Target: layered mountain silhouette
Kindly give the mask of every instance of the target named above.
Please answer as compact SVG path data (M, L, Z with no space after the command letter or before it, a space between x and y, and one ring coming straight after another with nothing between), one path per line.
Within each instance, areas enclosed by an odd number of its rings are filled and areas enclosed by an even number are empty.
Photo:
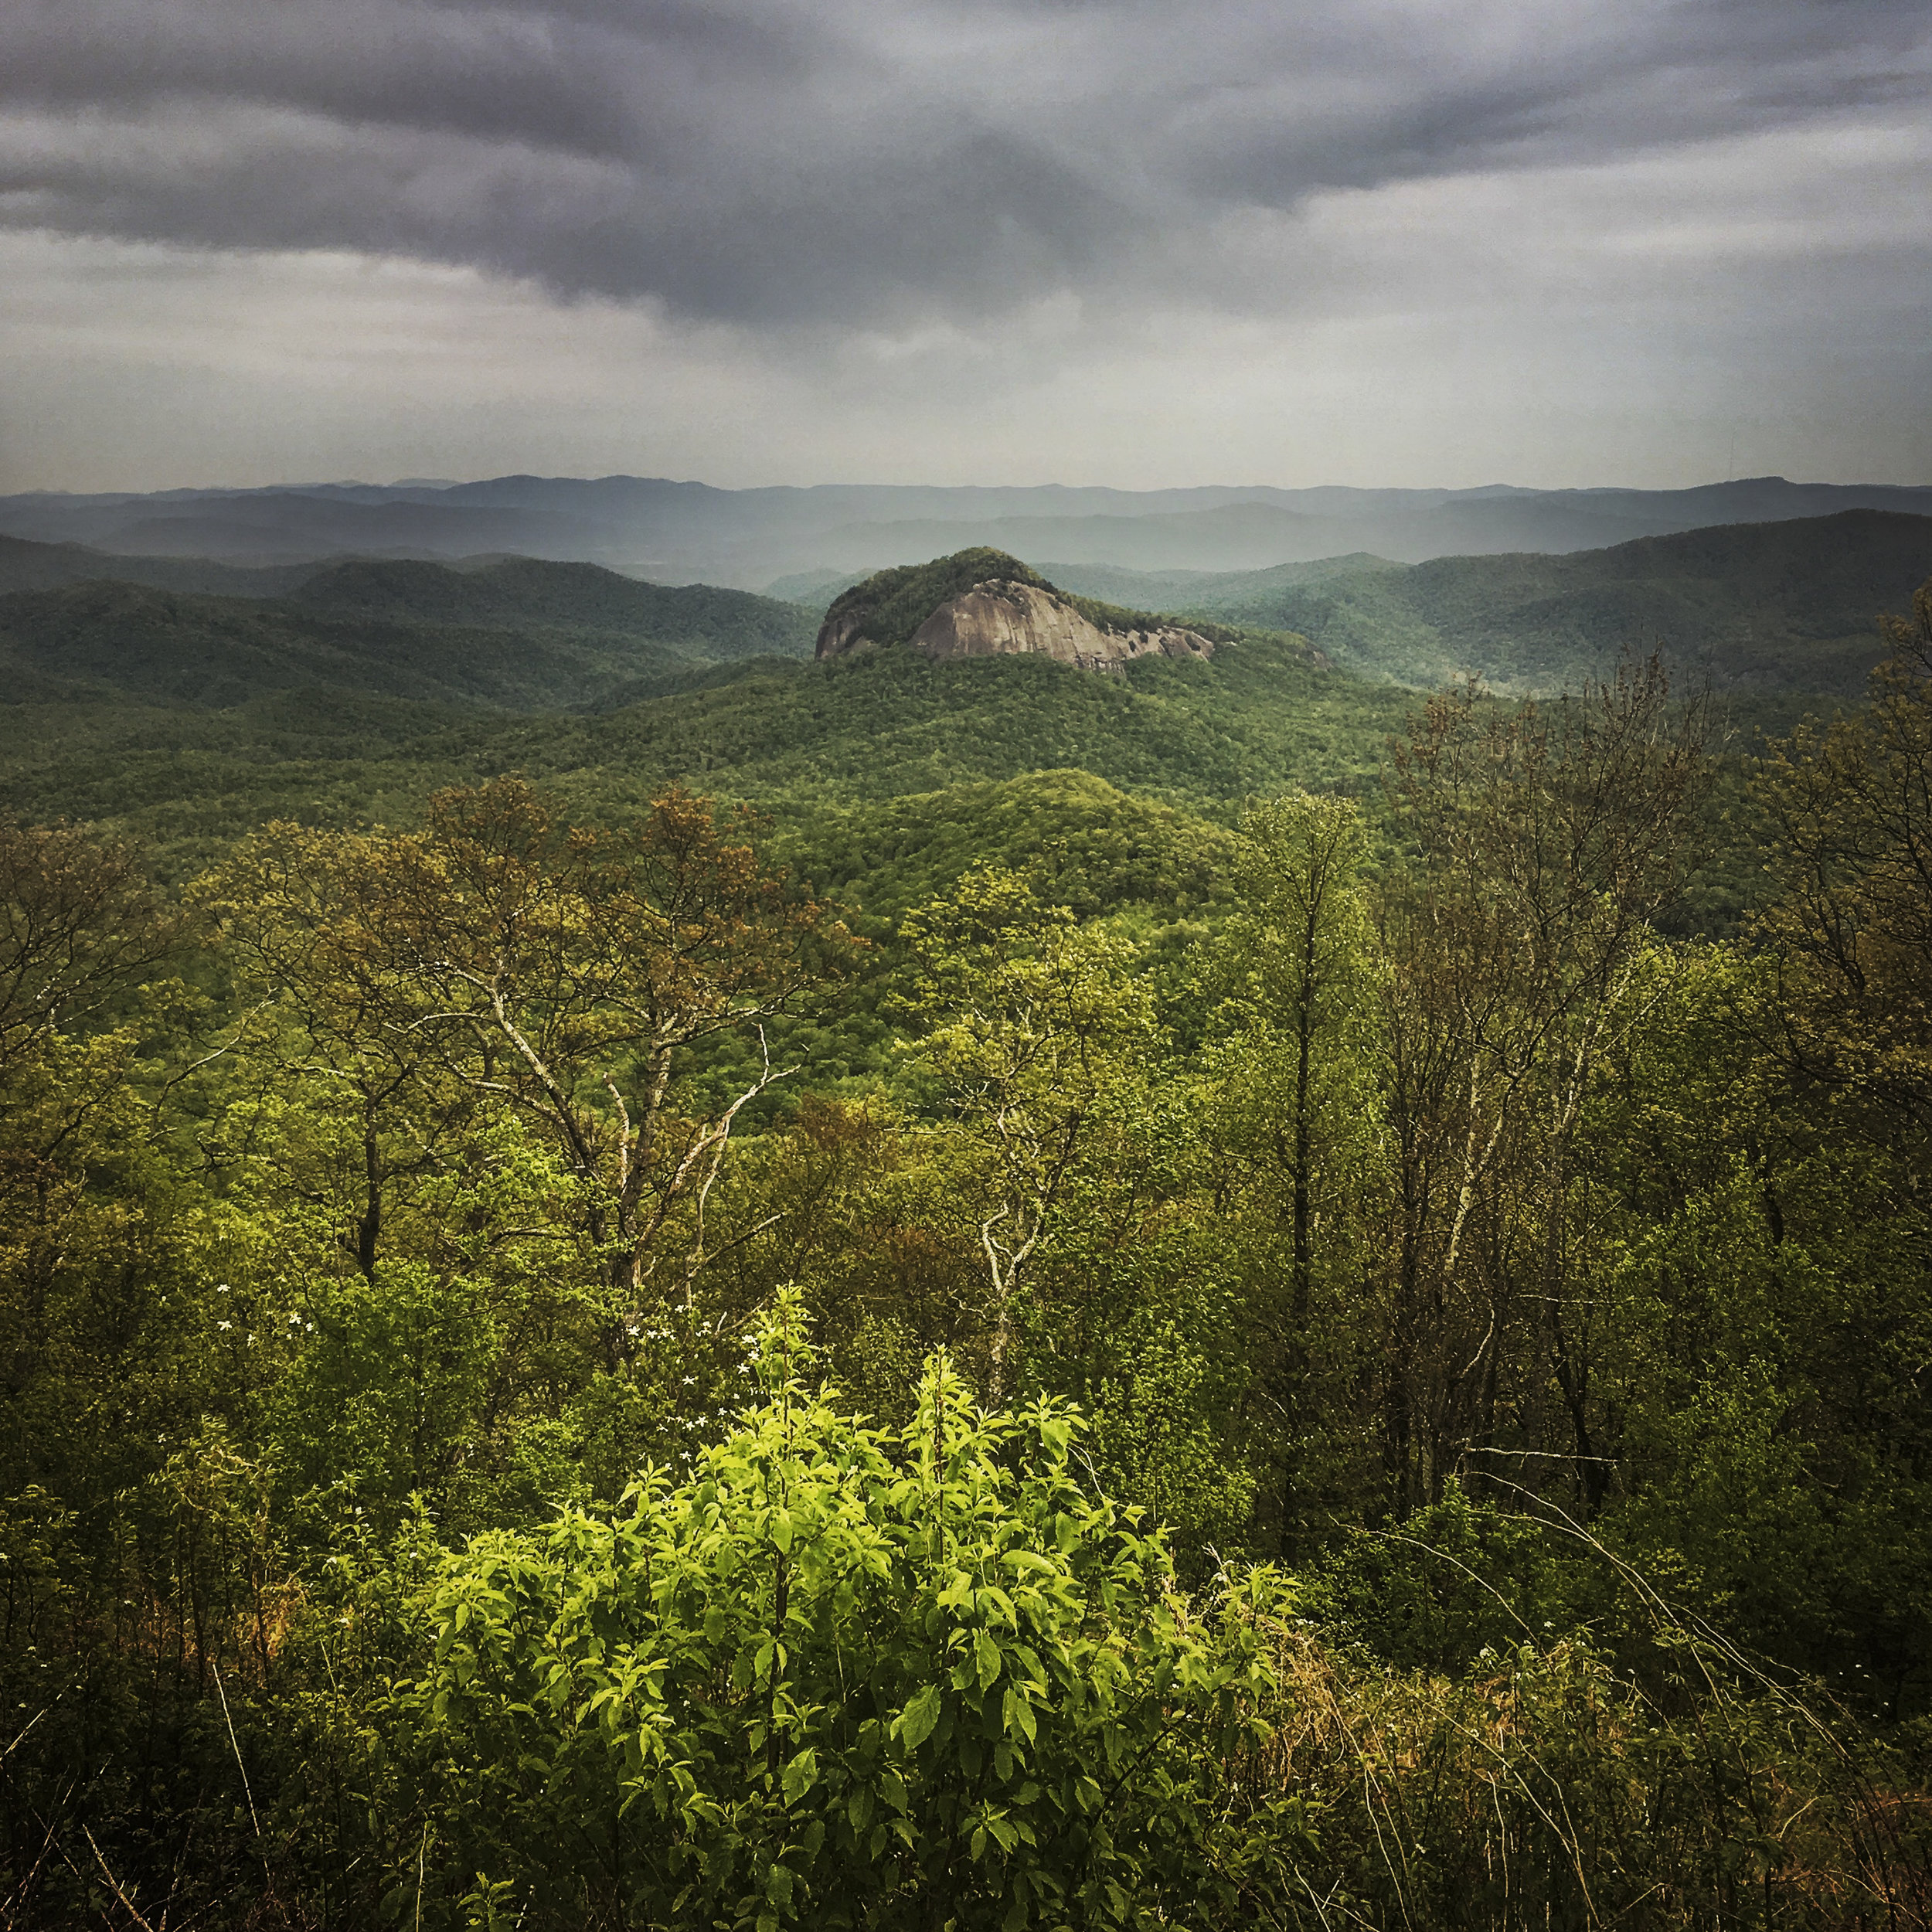
M1375 558L1337 559L1329 566L1284 565L1262 573L1146 576L1054 563L1048 567L1064 588L1143 602L1202 621L1297 631L1345 668L1424 689L1470 675L1505 692L1549 692L1606 675L1621 654L1661 650L1678 672L1726 689L1790 689L1855 697L1883 650L1875 614L1909 608L1913 590L1932 575L1932 517L1858 509L1825 518L1718 526L1557 556L1527 554L1444 558L1407 567Z
M258 491L206 490L83 496L38 494L0 498L0 532L42 542L78 542L126 553L264 565L353 553L451 559L484 553L594 561L657 579L760 587L789 573L862 574L975 547L994 547L1022 557L1148 571L1253 569L1364 551L1410 563L1451 555L1571 552L1713 525L1809 518L1855 508L1932 515L1932 488L1800 484L1769 477L1676 490L1375 490L1220 487L1180 491L840 486L732 491L670 480L618 476L587 479L515 476L463 484L339 485Z
M868 644L904 645L931 659L1031 655L1090 669L1121 669L1149 658L1202 659L1240 631L1298 634L1312 648L1308 661L1420 689L1471 674L1503 692L1557 691L1607 674L1621 653L1661 648L1679 671L1723 689L1856 696L1883 649L1872 621L1879 610L1903 610L1932 570L1932 517L1861 509L1822 518L1724 526L1567 554L1448 557L1413 566L1359 553L1236 573L1134 572L1117 565L1031 562L981 546L841 585L822 622L798 604L714 586L648 583L595 565L526 558L335 559L249 569L209 560L115 555L77 544L0 539L0 655L8 702L121 700L219 709L301 689L526 711L607 709L684 689L750 658L847 658Z

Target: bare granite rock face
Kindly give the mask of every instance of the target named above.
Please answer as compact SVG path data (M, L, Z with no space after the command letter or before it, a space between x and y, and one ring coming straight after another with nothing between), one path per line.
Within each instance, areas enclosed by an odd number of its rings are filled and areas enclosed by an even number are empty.
M1008 654L1043 655L1088 670L1118 671L1132 659L1151 655L1207 658L1215 648L1209 639L1184 628L1158 626L1119 631L1100 628L1063 596L1049 589L1015 580L994 579L977 584L936 608L912 637L912 648L934 659ZM818 640L816 655L821 659L866 647L862 618L855 616L836 622L828 621Z

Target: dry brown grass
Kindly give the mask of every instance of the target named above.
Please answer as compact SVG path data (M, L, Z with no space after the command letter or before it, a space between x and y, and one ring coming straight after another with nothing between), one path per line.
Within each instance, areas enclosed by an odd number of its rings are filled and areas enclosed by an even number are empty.
M1327 1646L1309 1631L1282 1622L1270 1631L1280 1684L1267 1742L1225 1766L1230 1811L1248 1823L1244 1855L1230 1869L1256 1922L1285 1927L1547 1928L1916 1928L1932 1926L1932 1799L1899 1784L1875 1749L1791 1694L1760 1682L1740 1690L1699 1663L1699 1695L1673 1713L1577 1641L1490 1656L1464 1680L1393 1671Z

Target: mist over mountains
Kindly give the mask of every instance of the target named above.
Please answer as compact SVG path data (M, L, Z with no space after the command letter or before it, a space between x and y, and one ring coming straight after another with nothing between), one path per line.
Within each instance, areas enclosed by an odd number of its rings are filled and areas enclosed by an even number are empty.
M265 566L344 554L449 558L514 553L549 560L590 561L668 583L699 581L760 590L787 575L850 576L981 546L1029 558L1144 572L1250 570L1362 552L1407 564L1444 556L1584 551L1712 526L1818 517L1854 509L1932 514L1932 487L1817 485L1762 477L1669 492L1602 488L1543 492L1502 485L1465 490L1239 488L1134 492L1054 485L1005 488L839 485L727 490L697 483L620 476L591 479L512 476L466 483L342 484L247 491L207 489L88 495L39 493L0 498L0 533L46 543L79 543L127 555Z

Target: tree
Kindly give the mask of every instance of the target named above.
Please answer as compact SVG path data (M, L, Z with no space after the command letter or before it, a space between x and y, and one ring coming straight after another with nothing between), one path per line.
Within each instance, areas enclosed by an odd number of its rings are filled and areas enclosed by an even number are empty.
M36 826L0 815L0 1090L19 1065L56 1033L82 1034L122 992L164 959L178 941L181 923L158 902L131 851L66 826Z
M1932 581L1916 593L1913 617L1880 620L1893 654L1873 672L1871 708L1820 730L1809 723L1771 752L1754 775L1753 793L1774 827L1773 866L1780 890L1759 927L1782 964L1784 1045L1795 1073L1846 1098L1882 1139L1901 1128L1920 1138L1932 1124Z
M1106 931L1077 926L1067 908L1041 906L1025 881L999 868L980 865L965 875L951 898L909 914L902 930L920 961L917 1005L934 1022L922 1049L949 1104L981 1202L977 1240L985 1264L989 1403L1005 1398L1019 1304L1067 1196L1118 1148L1121 1135L1138 1110L1155 1034L1147 990L1128 977L1131 947Z
M1316 1284L1335 1289L1349 1247L1352 1200L1376 1160L1376 1110L1369 1057L1376 964L1361 879L1367 847L1358 810L1351 801L1291 794L1250 808L1240 821L1235 871L1240 908L1220 947L1225 1035L1209 1052L1216 1144L1223 1169L1257 1207L1270 1235L1252 1294L1260 1330L1255 1352L1282 1447L1270 1495L1285 1558L1301 1531L1318 1405L1339 1423L1332 1406L1315 1396ZM1338 1368L1350 1351L1332 1334L1323 1369ZM1284 1272L1285 1294L1270 1285Z
M338 1244L366 1278L374 1278L407 1196L434 1183L474 1141L482 1098L469 1083L449 1077L428 1037L406 1022L413 1001L405 968L377 961L357 939L387 916L388 881L369 838L279 821L264 828L194 890L219 918L250 1003L235 1031L236 1092L220 1158L230 1163L274 1141L273 1159L292 1196L340 1214ZM272 1111L281 1132L267 1134L263 1115ZM253 1109L238 1105L244 1093L257 1099Z
M438 794L420 832L322 842L289 826L274 826L249 847L227 892L230 906L271 872L297 883L270 895L267 935L253 942L259 969L301 985L306 1026L347 1049L373 1104L410 1085L513 1114L551 1146L577 1187L583 1234L615 1299L611 1335L621 1354L648 1282L661 1301L689 1304L697 1276L716 1250L704 1215L737 1114L785 1073L763 1053L749 1087L709 1107L679 1079L692 1049L726 1034L753 1035L835 967L844 931L758 863L744 815L721 827L708 804L673 790L641 821L610 828L567 826L553 802L520 778Z
M612 1518L566 1512L544 1536L488 1535L444 1560L428 1597L434 1659L391 1711L386 1748L420 1794L423 1861L395 1873L428 1924L466 1906L477 1923L583 1923L604 1911L635 1923L903 1929L1139 1925L1219 1888L1209 1849L1219 1760L1258 1731L1254 1706L1272 1683L1250 1605L1269 1600L1274 1581L1263 1573L1218 1611L1197 1612L1176 1594L1162 1539L1083 1487L1069 1461L1080 1418L1049 1402L1017 1414L982 1414L942 1353L927 1362L915 1417L900 1431L864 1428L811 1375L795 1294L756 1339L763 1397L678 1488L648 1474Z
M1569 1422L1567 1463L1582 1501L1600 1505L1608 1468L1591 1396L1595 1305L1574 1249L1575 1145L1584 1103L1607 1047L1636 1017L1635 996L1655 920L1680 893L1696 861L1696 820L1709 781L1704 702L1675 708L1656 657L1577 697L1505 712L1481 702L1474 688L1431 701L1419 730L1394 753L1392 778L1400 822L1421 859L1409 903L1391 920L1390 1040L1402 1039L1414 1089L1394 1100L1403 1156L1427 1165L1432 1199L1418 1218L1420 1173L1399 1175L1412 1239L1426 1218L1434 1243L1411 1258L1435 1276L1415 1294L1433 1328L1428 1389L1400 1403L1404 1415L1430 1417L1428 1498L1439 1495L1447 1459L1481 1458L1472 1475L1547 1454L1543 1407L1553 1393Z

